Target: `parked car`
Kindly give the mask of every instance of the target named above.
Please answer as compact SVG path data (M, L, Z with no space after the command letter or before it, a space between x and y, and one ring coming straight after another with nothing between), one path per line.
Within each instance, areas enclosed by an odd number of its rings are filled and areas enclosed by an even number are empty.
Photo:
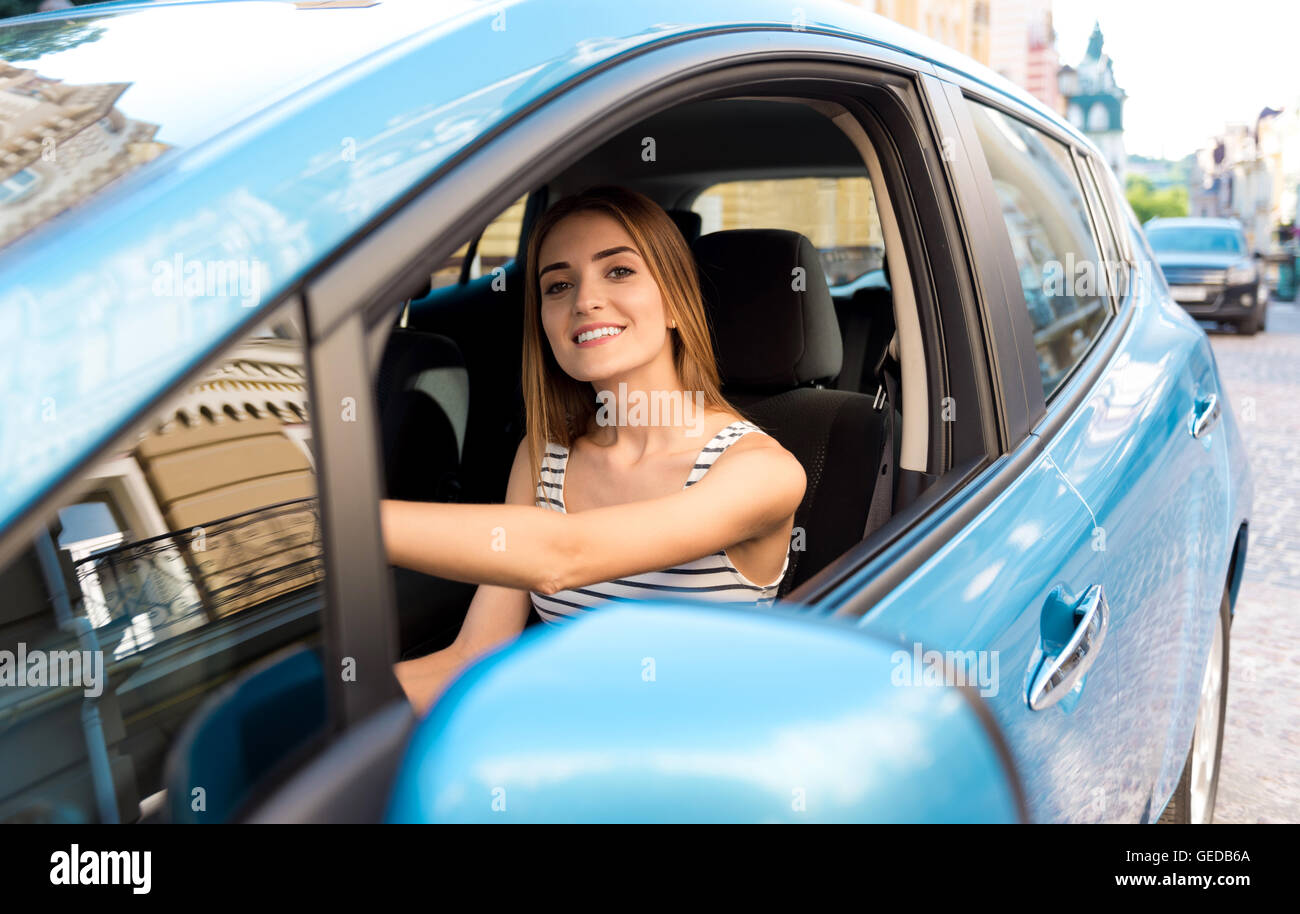
M0 210L0 682L0 821L1208 821L1214 814L1232 626L1254 493L1245 450L1205 335L1160 282L1153 253L1097 148L1059 116L977 63L855 7L760 1L634 5L531 1L504 7L393 1L328 10L275 2L87 6L0 23L8 198ZM619 183L651 195L681 226L700 268L726 394L805 464L808 484L778 601L763 611L658 601L606 607L558 628L538 625L464 672L426 717L415 719L390 671L394 661L447 645L463 620L473 587L389 568L379 531L380 498L500 502L523 425L519 382L525 238L549 203L593 183ZM889 281L831 289L815 250L883 245Z
M1238 220L1213 218L1155 218L1144 223L1145 232L1175 300L1196 318L1235 325L1240 332L1250 335L1266 328L1269 292L1264 261L1258 252L1251 253L1242 227Z

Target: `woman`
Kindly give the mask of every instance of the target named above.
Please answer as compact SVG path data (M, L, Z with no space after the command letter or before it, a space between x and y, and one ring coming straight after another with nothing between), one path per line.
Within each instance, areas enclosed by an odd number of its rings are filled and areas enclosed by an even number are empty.
M383 534L391 564L479 585L455 643L441 651L396 665L395 674L417 712L428 708L459 668L522 632L533 606L548 623L585 612L605 600L674 598L770 604L787 566L794 513L804 494L805 475L797 459L737 412L722 395L693 258L680 232L662 208L642 194L618 187L597 187L559 201L543 215L528 242L522 379L528 431L515 456L504 505L434 504L385 500L381 506Z

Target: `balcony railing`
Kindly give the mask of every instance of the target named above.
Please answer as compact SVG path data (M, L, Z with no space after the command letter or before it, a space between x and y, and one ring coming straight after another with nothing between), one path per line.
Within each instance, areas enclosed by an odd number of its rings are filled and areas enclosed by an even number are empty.
M87 614L97 627L122 627L124 636L114 653L117 657L320 581L323 575L318 499L307 498L287 501L119 546L73 563Z

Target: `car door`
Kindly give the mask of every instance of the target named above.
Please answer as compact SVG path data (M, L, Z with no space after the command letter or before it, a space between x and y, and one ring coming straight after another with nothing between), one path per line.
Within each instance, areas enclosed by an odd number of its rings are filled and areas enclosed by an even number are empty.
M1083 153L1040 121L1021 120L972 98L966 102L999 198L1022 278L1023 307L1012 294L1009 299L1022 333L1032 338L1042 380L1044 416L1036 428L1058 470L1086 505L1095 525L1090 547L1106 557L1104 586L1110 615L1110 641L1118 678L1113 710L1116 741L1110 748L1114 780L1104 799L1107 818L1142 822L1158 815L1180 774L1190 739L1199 683L1227 572L1228 548L1215 549L1227 531L1226 444L1211 430L1198 440L1191 431L1199 416L1212 417L1220 407L1212 357L1203 333L1165 301L1150 269L1130 269L1115 234ZM1052 203L1041 213L1034 213L1031 179L1036 172L1049 177L1041 198ZM1103 337L1114 342L1099 358ZM1112 318L1109 301L1119 305Z
M1122 742L1112 803L1121 819L1142 821L1157 818L1180 777L1192 735L1201 682L1225 584L1235 532L1230 507L1227 431L1231 418L1221 421L1228 409L1206 335L1169 298L1130 213L1101 205L1101 193L1088 193L1104 248L1113 240L1118 251L1107 260L1134 260L1135 268L1114 270L1121 320L1127 328L1102 374L1090 383L1069 424L1057 435L1052 454L1097 518L1099 547L1106 551L1112 618L1123 688L1115 719ZM1080 177L1088 189L1095 181L1113 180L1098 162L1080 160ZM1112 224L1121 236L1108 237Z
M1015 266L1006 273L1020 278L1005 291L1018 336L1032 343L1023 374L1035 433L1063 483L1077 496L1093 524L1087 548L1100 558L1096 570L1109 617L1107 639L1098 662L1112 670L1114 690L1109 696L1112 740L1097 744L1094 752L1110 768L1110 783L1096 795L1099 816L1110 820L1145 821L1157 814L1178 776L1186 750L1207 637L1226 572L1226 550L1219 560L1204 543L1207 532L1227 529L1226 495L1214 477L1225 453L1222 442L1192 440L1194 417L1214 409L1214 366L1203 336L1186 320L1161 305L1155 289L1126 265L1133 249L1119 244L1086 161L1067 135L1049 123L984 96L955 96L954 106L968 118L982 172L986 171Z
M1056 215L1046 191L1052 176L1034 172L1045 163L1025 157L1021 138L1000 133L1007 153L1021 156L1012 169L1023 189L1020 198L994 187L966 98L956 87L936 79L925 81L939 134L951 138L947 166L978 278L981 317L998 395L1004 439L1002 451L938 513L946 519L910 530L828 599L839 613L862 613L861 627L895 642L900 679L915 679L942 657L952 674L976 684L1005 733L1023 779L1032 821L1095 822L1111 819L1117 742L1114 707L1119 695L1119 660L1111 634L1106 588L1108 555L1097 548L1094 515L1056 461L1050 438L1031 432L1031 423L1042 414L1042 381L1037 355L1015 309L1025 309L1025 289L1042 285L1044 262L1065 253L1049 244L1064 237L1064 226L1053 225L1050 234L1024 235ZM1063 378L1089 348L1068 339L1058 342L1051 378ZM1109 299L1105 297L1081 303L1092 305L1092 333L1108 325ZM1077 326L1064 309L1043 313L1044 325ZM1019 217L1014 238L1006 217Z

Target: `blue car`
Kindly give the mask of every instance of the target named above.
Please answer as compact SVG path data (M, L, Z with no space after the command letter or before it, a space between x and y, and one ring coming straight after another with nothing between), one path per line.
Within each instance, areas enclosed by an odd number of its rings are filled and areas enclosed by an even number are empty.
M0 22L0 709L0 822L306 821L1209 822L1213 815L1226 704L1230 628L1245 561L1253 488L1240 433L1205 334L1173 299L1141 230L1096 147L1056 114L975 62L847 4L736 2L301 3L108 3ZM673 218L696 257L726 396L803 463L807 480L777 601L764 609L663 600L615 603L560 626L538 624L466 669L425 716L411 712L391 668L452 643L475 588L389 566L380 533L380 499L500 503L523 426L520 370L527 235L549 204L594 184L624 185L651 197ZM862 263L878 250L880 282L839 283L823 263Z

